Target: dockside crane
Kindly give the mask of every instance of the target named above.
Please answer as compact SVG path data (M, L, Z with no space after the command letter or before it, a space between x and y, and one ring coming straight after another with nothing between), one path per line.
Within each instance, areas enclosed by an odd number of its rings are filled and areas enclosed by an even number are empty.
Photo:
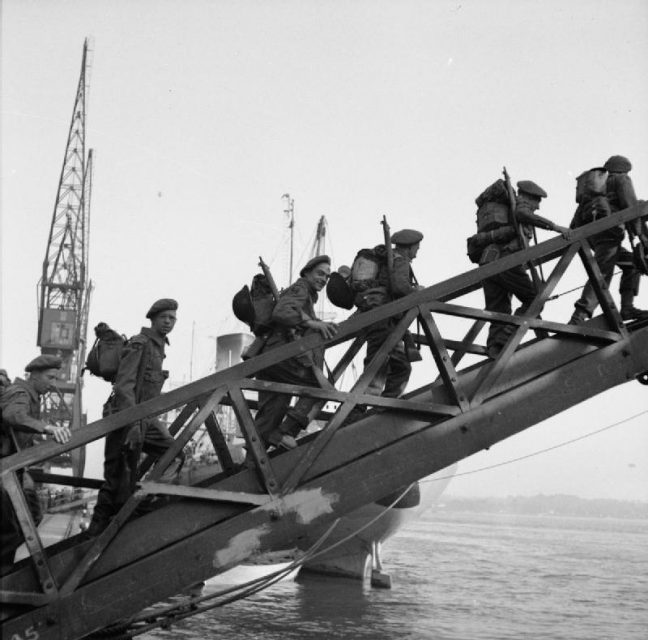
M81 400L83 383L81 375L85 357L88 316L92 284L88 276L89 229L93 158L92 148L86 153L86 101L88 88L89 46L86 38L83 47L81 69L57 192L41 277L38 286L38 328L37 343L43 354L57 354L64 361L57 391L46 395L43 401L42 418L48 422L77 430L85 424ZM50 461L51 466L72 467L73 475L82 475L85 461L85 449L81 448Z

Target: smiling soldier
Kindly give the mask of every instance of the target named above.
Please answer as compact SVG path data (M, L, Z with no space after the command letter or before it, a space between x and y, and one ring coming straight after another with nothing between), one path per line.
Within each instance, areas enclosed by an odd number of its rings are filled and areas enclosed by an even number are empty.
M337 324L320 320L316 317L314 307L320 291L325 287L331 271L330 258L324 254L313 258L303 267L296 282L280 295L272 313L272 333L266 345L267 350L314 332L319 332L325 339L337 334ZM294 407L289 408L291 396L261 391L259 395L258 410L255 419L256 428L266 444L291 449L297 446L295 436L308 426L308 412L313 402L308 399L298 401ZM312 366L322 367L323 362L323 351L313 351L271 366L259 373L258 379L300 385L319 386Z

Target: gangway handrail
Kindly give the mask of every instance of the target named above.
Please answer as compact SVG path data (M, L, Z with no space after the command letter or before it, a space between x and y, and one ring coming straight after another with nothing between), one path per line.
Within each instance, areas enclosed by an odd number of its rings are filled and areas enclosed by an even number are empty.
M339 333L329 341L313 334L89 425L65 445L46 443L2 460L2 470L35 567L16 565L0 593L2 604L38 607L33 614L21 608L2 611L2 619L11 616L7 629L25 629L23 621L36 620L42 626L48 615L60 616L59 627L64 636L78 638L114 620L114 609L104 599L104 587L118 600L122 597L121 578L136 583L147 578L139 569L145 566L161 578L164 566L179 554L186 564L203 547L213 554L208 566L220 570L254 552L256 535L267 535L268 545L284 542L303 526L299 508L312 515L311 496L325 498L317 506L328 514L345 513L404 485L518 432L593 395L648 371L648 323L623 324L587 240L604 230L648 214L646 203L575 230L569 240L559 237L439 283L365 314L356 314L341 324ZM17 482L17 470L100 438L110 431L184 405L170 429L176 439L166 453L152 464L144 480L104 531L90 542L79 540L44 551ZM177 489L160 484L163 471L204 422L211 438L221 432L214 409L223 403L232 404L257 471L227 469L194 488L190 486ZM257 432L251 411L253 404L243 391L261 389L311 400L311 418L329 401L339 404L320 431L302 438L297 450L268 456ZM429 348L439 373L434 382L395 400L366 393L369 383L415 318L421 320L422 340ZM481 287L484 279L532 260L541 263L557 259L526 313L519 316L489 312L449 302ZM536 317L577 254L581 258L602 308L603 317L577 327ZM318 388L253 379L262 369L318 347L327 348L352 341L332 371L331 384L322 377ZM396 320L378 351L348 392L333 386L358 351L370 326L389 318ZM474 342L486 322L503 322L512 327L512 334L499 356L456 368L465 352L485 355ZM136 602L123 603L130 612L140 601L172 594L168 589L185 588L191 579L203 579L210 568L182 566L182 575L139 595ZM462 342L444 340L433 314L445 314L475 321ZM89 598L103 617L80 623L74 619L75 606ZM132 517L143 499L155 495L170 496L140 520ZM150 517L154 523L159 516L171 530L151 539L141 539ZM346 418L359 403L379 409L341 430ZM221 547L235 536L251 539L252 545ZM40 627L45 638L61 637L57 630ZM190 521L173 520L173 513L191 513ZM522 343L529 330L537 335Z
M271 351L168 392L158 397L89 424L83 429L75 433L68 443L45 442L37 447L24 450L2 459L0 469L2 475L33 465L99 439L108 433L141 419L166 412L208 393L221 386L225 386L234 379L240 380L252 377L268 366L308 352L316 348L329 348L357 336L372 325L422 305L429 304L438 311L438 303L459 297L481 288L483 280L530 261L543 263L558 257L570 246L578 243L583 249L589 246L588 239L597 234L648 214L648 203L641 203L637 205L573 230L570 240L559 237L552 238L526 250L517 252L491 263L450 278L373 310L370 314L355 314L340 324L337 336L326 340L318 335L310 335ZM528 326L539 327L546 325L549 330L576 335L588 335L587 327L564 325L533 318ZM492 312L477 311L475 317L500 320L500 316ZM593 330L590 337L610 339L612 335ZM520 316L505 316L511 324L523 322Z

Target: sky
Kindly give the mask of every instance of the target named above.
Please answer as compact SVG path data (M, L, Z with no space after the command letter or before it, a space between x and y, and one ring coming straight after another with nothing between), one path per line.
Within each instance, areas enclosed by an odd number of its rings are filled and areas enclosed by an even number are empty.
M549 193L540 213L566 226L574 210L575 175L617 153L631 158L638 197L648 197L648 8L645 0L471 0L462 2L398 0L296 1L106 0L1 0L1 312L0 365L16 376L36 354L36 285L40 277L79 72L84 38L92 39L86 142L94 151L89 270L94 285L89 325L104 321L128 335L137 332L152 301L173 296L180 304L166 363L176 384L212 372L217 335L246 329L231 313L231 297L256 274L259 255L269 263L280 286L288 283L289 234L282 195L289 192L295 208L295 261L305 262L319 217L325 215L329 229L326 246L335 267L350 263L359 248L382 242L381 217L386 214L393 230L416 227L426 235L414 266L420 283L433 284L472 268L465 254L465 238L474 232L475 197L507 167L514 181L532 178ZM609 391L462 462L448 495L493 496L565 493L588 497L648 500L648 469L647 388L633 382ZM88 379L84 400L90 421L98 418L109 389L105 382ZM543 318L568 320L577 290L546 306ZM567 446L489 470L482 470L621 423ZM584 284L583 270L575 266L559 286L561 293ZM429 359L415 366L410 388L430 380ZM90 451L89 473L100 474L101 455L97 444ZM644 283L636 305L648 309L648 284ZM479 291L466 301L483 306Z

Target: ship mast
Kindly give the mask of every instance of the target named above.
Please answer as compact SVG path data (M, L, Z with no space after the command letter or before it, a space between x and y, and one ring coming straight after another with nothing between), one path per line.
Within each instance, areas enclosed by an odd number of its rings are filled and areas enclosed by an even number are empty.
M85 355L88 315L92 285L88 278L89 229L93 155L91 149L86 156L86 105L88 66L88 39L83 46L81 69L57 192L39 288L38 329L37 343L43 354L56 354L63 359L62 375L58 383L58 391L47 395L43 400L42 417L48 422L76 430L86 422L81 412L82 372ZM57 465L72 466L75 474L82 474L84 463L83 451L73 459L62 455Z
M284 201L284 212L288 219L288 227L290 231L290 236L289 273L288 284L292 283L293 277L293 268L294 246L294 198L293 200L287 192L281 196Z

